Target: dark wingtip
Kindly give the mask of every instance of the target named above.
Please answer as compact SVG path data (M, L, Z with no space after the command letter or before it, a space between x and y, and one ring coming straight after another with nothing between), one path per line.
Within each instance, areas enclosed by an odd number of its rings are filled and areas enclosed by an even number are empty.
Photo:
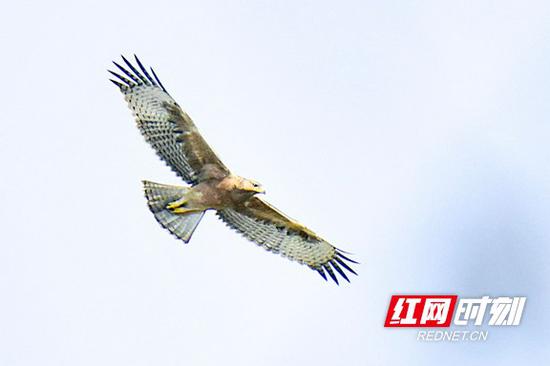
M126 88L123 84L116 81L112 79L108 79L118 87L121 89L125 89Z
M152 85L157 86L157 84L154 80L149 74L146 69L143 65L135 53L134 56L136 62L141 70L144 74L147 79Z
M344 255L342 250L338 249L337 252L337 256L338 256L352 263L358 264L360 263ZM343 252L349 254L351 253L345 252Z
M314 268L321 276L325 281L329 281L328 280L324 271L322 267L318 268Z
M325 263L320 265L317 267L310 267L314 270L320 274L322 278L328 281L327 273L334 282L339 286L339 281L337 275L338 274L343 278L349 283L351 282L347 274L344 269L357 276L358 274L345 262L341 259L339 255L336 255L330 260Z
M329 262L332 267L349 283L350 281L346 274L345 273L334 261L331 261Z
M114 76L121 80L123 82L128 86L131 87L136 84L133 83L133 82L119 74L113 71L109 70L106 70Z
M323 267L332 279L338 286L339 284L339 282L336 276L329 265L328 264L324 264Z
M166 88L163 85L156 74L153 68L151 67L150 69L159 86L161 87L164 92L167 92Z
M351 272L352 273L357 276L358 275L352 268L337 256L333 259L337 262L347 270Z
M125 64L131 69L133 68L133 65L126 59L124 55L121 54L121 57Z
M112 62L116 67L120 69L124 69L122 66L115 61L113 60Z
M113 61L113 64L122 72L128 77L137 85L141 85L143 82L137 76L133 74L125 68L119 64L117 62ZM127 63L131 70L134 69L122 55L123 60Z
M121 56L124 62L133 73L135 76L139 81L135 81L139 84L138 85L141 83L147 85L149 85L149 81L140 73L138 69L136 69L134 65L130 62L122 55Z
M337 248L335 247L336 250L343 253L351 255L353 255L353 253L343 250L339 248Z

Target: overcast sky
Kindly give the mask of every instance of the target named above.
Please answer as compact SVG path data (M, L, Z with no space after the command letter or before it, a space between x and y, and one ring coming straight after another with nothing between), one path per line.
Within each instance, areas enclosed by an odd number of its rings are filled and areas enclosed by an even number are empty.
M550 198L550 4L546 1L406 1L395 2L253 1L216 2L158 1L28 2L5 3L0 17L2 86L0 212L0 365L348 365L433 364L444 361L503 365L540 364L550 356L549 284ZM264 183L268 200L359 260L358 276L339 287L323 281L315 272L267 252L228 229L211 214L206 215L187 246L159 226L147 208L139 180L182 184L142 139L118 90L108 80L107 67L122 54L138 54L144 63L153 67L174 98L188 111L211 146L235 173ZM397 293L454 293L464 297L522 295L529 297L521 326L512 328L489 327L489 339L482 343L420 343L414 331L382 328L390 296Z

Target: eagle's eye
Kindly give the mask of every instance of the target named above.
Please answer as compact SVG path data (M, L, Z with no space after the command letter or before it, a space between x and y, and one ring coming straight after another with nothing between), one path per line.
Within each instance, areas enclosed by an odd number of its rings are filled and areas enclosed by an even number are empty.
M259 187L259 184L257 183L253 183L253 187L255 187L255 188Z

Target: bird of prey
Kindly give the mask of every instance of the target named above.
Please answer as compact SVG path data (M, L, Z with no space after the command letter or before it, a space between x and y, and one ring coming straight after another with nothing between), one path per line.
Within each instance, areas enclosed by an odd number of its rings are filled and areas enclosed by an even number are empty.
M215 210L218 217L243 236L268 250L305 265L316 271L327 281L327 274L338 284L337 273L349 282L345 270L357 274L348 263L357 263L344 254L350 254L335 247L301 224L287 216L256 195L266 192L259 183L233 174L216 155L206 142L189 116L168 93L151 67L149 73L136 56L134 65L122 56L126 67L114 62L120 73L108 70L117 79L110 79L121 91L136 119L138 128L147 141L170 168L190 186L175 186L143 181L144 189L150 210L160 224L178 238L187 243L207 210Z

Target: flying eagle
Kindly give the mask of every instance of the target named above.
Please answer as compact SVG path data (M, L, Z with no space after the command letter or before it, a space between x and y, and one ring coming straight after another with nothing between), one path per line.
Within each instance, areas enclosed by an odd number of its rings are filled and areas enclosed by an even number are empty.
M350 282L344 270L357 274L346 262L357 263L344 254L350 254L335 247L301 224L287 216L256 195L266 192L259 183L233 174L229 170L210 148L187 113L179 106L166 90L151 67L151 75L136 56L135 60L139 70L122 55L126 68L113 61L123 75L109 70L117 79L112 81L120 90L136 118L138 128L147 141L172 170L191 186L187 187L167 185L143 181L144 189L149 208L159 223L177 237L187 243L203 216L206 210L215 210L218 217L243 236L268 250L310 267L327 280L326 272L338 285L337 273Z

